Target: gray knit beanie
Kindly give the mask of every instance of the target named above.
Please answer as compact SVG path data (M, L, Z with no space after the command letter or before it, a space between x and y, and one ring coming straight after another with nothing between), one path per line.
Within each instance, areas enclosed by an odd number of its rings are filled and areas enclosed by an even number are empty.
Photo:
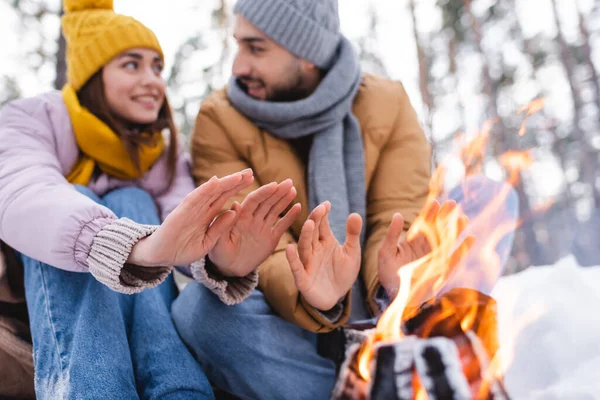
M272 39L297 56L313 63L318 67L326 69L330 67L340 40L338 6L337 0L238 0L233 11L242 16Z

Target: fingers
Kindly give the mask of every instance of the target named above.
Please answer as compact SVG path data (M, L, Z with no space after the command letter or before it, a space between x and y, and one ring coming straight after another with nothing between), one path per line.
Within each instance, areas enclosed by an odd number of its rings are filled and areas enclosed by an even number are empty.
M469 218L463 214L461 207L453 201L447 201L442 206L435 222L436 226L436 230L438 237L449 236L447 235L458 238L467 227L469 224Z
M199 215L204 219L210 221L220 212L223 206L231 197L252 184L253 180L252 170L246 170L241 172L221 178L221 179L214 177L197 188L185 198L186 207L190 207L190 209L195 215Z
M454 224L458 223L458 216L459 216L456 202L452 200L443 203L440 208L437 215L434 217L436 221L434 221L438 234L438 235L442 235L450 227L454 228Z
M278 221L275 225L273 229L273 233L275 237L279 240L283 234L283 233L287 231L296 220L301 212L301 205L298 203L293 206L286 214L285 216Z
M271 209L284 197L289 194L289 191L293 188L293 184L291 179L287 179L276 186L276 190L272 194L272 195L262 201L254 212L254 216L260 220L264 220Z
M238 216L238 213L232 210L230 210L223 213L216 218L213 222L208 229L206 233L206 240L209 245L207 250L210 251L219 238L225 233L230 231L235 223Z
M438 201L434 200L427 206L427 210L425 216L425 221L429 223L433 222L441 207Z
M408 231L406 236L406 240L410 242L420 236L424 227L432 226L435 222L436 218L441 206L437 200L433 200L425 205L421 213L422 217L418 217L416 221L414 221L412 225Z
M381 245L380 250L380 254L384 254L392 256L396 255L398 251L398 242L403 231L404 221L403 217L400 213L396 213L393 217L384 240Z
M451 200L443 203L440 208L436 217L436 219L441 220L445 220L449 218L451 213L456 209L457 205L456 201Z
M251 181L247 184L240 185L230 190L224 192L210 204L208 209L210 214L215 214L221 211L227 201L231 200L231 197L235 195L248 186L253 182Z
M240 214L241 210L241 204L236 201L235 200L231 207L231 210L235 211L236 213Z
M461 234L467 227L469 225L470 221L468 217L464 215L461 215L458 220L457 225L458 225L457 229L458 231L457 236Z
M305 263L311 259L313 248L313 237L315 230L315 221L308 219L304 224L301 230L298 242L298 251L300 259Z
M228 195L227 199L236 193L252 184L254 179L252 169L247 169L237 173L226 176L222 178L218 178L214 176L191 193L191 198L196 205L199 202L210 205L225 194L231 193L233 194Z
M220 218L225 217L225 220L221 220L220 224L221 223L225 223L229 225L217 236L217 241L222 237L229 237L230 234L241 215L241 206L236 200L232 205L230 211L235 213L235 217L233 221L229 221L230 216L222 216L228 212L226 211L224 212L216 218L213 221L211 225L219 221Z
M294 199L296 196L297 192L295 188L291 187L284 196L279 199L279 200L268 212L265 219L268 226L272 226L276 222L279 217L285 210Z
M420 235L413 240L407 243L412 251L414 260L419 259L428 254L432 252L432 247L429 241L426 236Z
M326 212L324 216L321 220L319 227L319 240L331 239L335 239L337 241L331 229L329 220L328 216L331 209L331 203L327 201L324 205L326 209Z
M318 245L320 236L319 228L322 220L328 212L328 202L325 202L316 207L313 211L309 216L307 221L313 221L315 228L313 232L312 239L312 246L314 247ZM330 210L330 204L329 207Z
M297 288L302 291L306 285L308 278L307 273L299 257L298 251L296 245L290 244L286 249L286 257L290 266L293 277Z
M348 218L346 226L346 238L345 245L346 249L356 251L361 249L360 237L362 226L362 219L360 215L356 213L352 213Z
M252 169L249 168L242 171L232 174L226 176L218 179L222 191L225 192L236 189L236 187L238 191L241 190L239 187L244 188L248 186L252 183L254 178Z
M328 212L328 202L326 202L321 204L314 208L312 212L309 214L308 219L311 220L315 221L318 219L320 220L325 213Z
M271 184L264 185L250 193L242 202L242 207L245 213L248 213L249 215L253 215L261 204L263 202L271 197L278 189L278 185L274 182L270 183Z

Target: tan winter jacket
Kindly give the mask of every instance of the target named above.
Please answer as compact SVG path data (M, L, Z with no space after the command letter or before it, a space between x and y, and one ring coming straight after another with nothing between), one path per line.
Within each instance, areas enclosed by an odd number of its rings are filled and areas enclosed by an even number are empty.
M235 200L240 201L259 185L291 178L298 191L296 202L302 203L302 213L289 232L285 234L274 252L259 268L259 288L275 311L285 319L313 332L330 331L346 322L349 315L348 303L341 319L331 322L305 301L297 290L285 254L287 244L295 242L309 213L306 180L306 167L291 143L277 138L258 128L233 108L227 99L225 90L214 93L205 100L198 115L191 145L193 161L193 173L198 185L216 175L220 177L249 167L253 169L256 179L255 184L239 195ZM414 110L401 83L366 74L354 102L353 112L360 122L365 150L367 195L367 239L363 251L361 274L368 291L368 306L375 315L379 310L373 298L379 285L377 267L378 249L395 212L401 212L405 219L405 230L409 227L425 201L431 169L430 148Z

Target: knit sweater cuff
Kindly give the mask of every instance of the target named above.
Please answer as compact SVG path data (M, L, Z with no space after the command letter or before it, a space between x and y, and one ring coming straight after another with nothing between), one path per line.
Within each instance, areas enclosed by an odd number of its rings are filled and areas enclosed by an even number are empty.
M139 240L152 234L159 226L142 225L126 218L120 218L109 224L97 233L92 243L91 249L87 258L87 262L90 272L96 279L110 288L120 293L131 294L139 293L145 289L154 287L163 282L172 270L170 266L158 267L146 267L126 263L133 247Z
M210 262L207 263L205 258L190 264L191 273L195 280L201 283L215 294L225 305L234 305L240 303L247 298L258 285L258 269L256 269L246 276L238 278L231 278L223 276L213 267Z

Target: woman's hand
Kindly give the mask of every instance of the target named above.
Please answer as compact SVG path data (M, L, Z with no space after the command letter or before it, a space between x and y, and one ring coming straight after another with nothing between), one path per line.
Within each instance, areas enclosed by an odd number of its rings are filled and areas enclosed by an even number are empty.
M158 229L151 235L139 241L133 248L128 259L128 263L143 266L162 266L187 265L203 258L212 249L223 233L229 231L237 219L237 211L230 210L220 214L223 206L231 197L252 184L254 179L252 170L248 169L237 173L220 178L214 177L191 192L184 199L168 216Z

